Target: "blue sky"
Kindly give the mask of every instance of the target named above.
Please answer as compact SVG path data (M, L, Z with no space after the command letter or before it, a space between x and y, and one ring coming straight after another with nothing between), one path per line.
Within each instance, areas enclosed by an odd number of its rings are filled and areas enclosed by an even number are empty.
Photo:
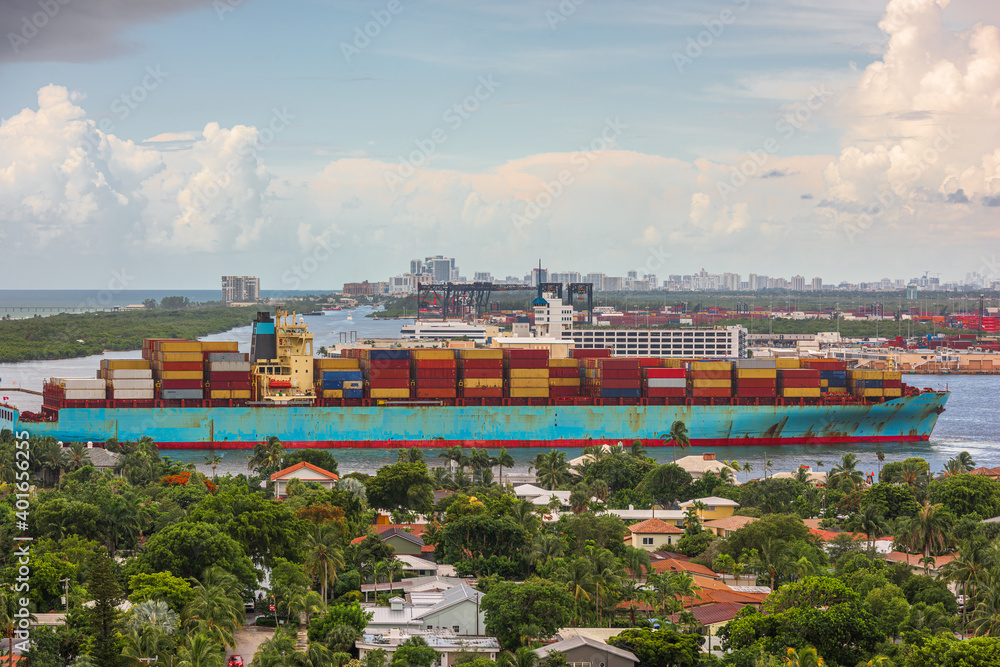
M5 43L0 44L0 232L22 271L45 262L56 269L7 287L104 287L114 270L129 267L136 288L213 287L222 273L259 273L268 288L333 288L350 279L378 280L406 269L408 258L440 253L456 256L463 270L523 275L540 255L550 271L688 273L700 269L859 280L914 276L932 269L954 280L995 267L1000 197L1000 36L1000 8L986 0L893 0L889 3L748 0L705 2L421 2L417 0L281 3L267 0L148 2L121 7L113 0L70 0L31 31L40 3L18 0L0 9Z

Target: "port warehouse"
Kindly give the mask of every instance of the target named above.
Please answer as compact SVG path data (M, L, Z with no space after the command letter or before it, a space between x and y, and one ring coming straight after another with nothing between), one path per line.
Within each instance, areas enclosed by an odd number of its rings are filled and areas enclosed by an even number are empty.
M573 341L576 348L589 349L610 349L615 356L626 356L740 358L747 356L747 333L743 327L733 326L717 329L574 329L562 332L562 339Z

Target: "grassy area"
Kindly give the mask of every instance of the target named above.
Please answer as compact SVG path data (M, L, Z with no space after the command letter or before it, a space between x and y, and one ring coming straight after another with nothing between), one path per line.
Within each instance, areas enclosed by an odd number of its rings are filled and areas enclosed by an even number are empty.
M0 362L15 362L44 359L58 359L98 354L106 350L118 351L140 349L143 338L180 338L191 339L251 324L258 307L237 308L221 306L209 306L175 310L159 310L104 313L66 314L25 319L0 321Z

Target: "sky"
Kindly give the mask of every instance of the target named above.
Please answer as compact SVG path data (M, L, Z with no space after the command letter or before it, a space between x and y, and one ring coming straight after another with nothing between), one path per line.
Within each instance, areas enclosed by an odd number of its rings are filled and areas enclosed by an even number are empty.
M942 281L1000 273L1000 8L996 0L673 0L559 0L487 2L476 0L1 0L0 22L0 231L6 288L213 289L223 274L259 275L265 289L338 289L345 281L380 280L407 271L410 259L438 254L456 257L463 274L524 275L540 260L551 271L674 274L705 270L858 281L940 274Z

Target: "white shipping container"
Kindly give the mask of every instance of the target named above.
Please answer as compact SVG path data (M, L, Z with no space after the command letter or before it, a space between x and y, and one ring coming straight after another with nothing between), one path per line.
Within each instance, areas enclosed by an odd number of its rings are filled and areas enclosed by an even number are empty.
M250 362L246 361L230 361L228 362L210 362L209 367L210 372L250 372Z
M57 384L66 390L99 390L103 391L107 385L103 379L76 378L51 378L50 383Z
M65 399L70 400L102 400L106 398L106 393L104 390L90 389L74 389L65 391Z
M108 371L108 377L113 380L124 379L152 379L152 369L118 369L116 370Z
M152 389L147 390L143 389L116 389L113 390L111 397L116 400L154 400L154 393Z
M123 390L147 390L152 391L154 387L154 381L151 379L117 379L111 380L110 384L116 391Z
M648 387L653 388L686 388L686 378L648 378Z

